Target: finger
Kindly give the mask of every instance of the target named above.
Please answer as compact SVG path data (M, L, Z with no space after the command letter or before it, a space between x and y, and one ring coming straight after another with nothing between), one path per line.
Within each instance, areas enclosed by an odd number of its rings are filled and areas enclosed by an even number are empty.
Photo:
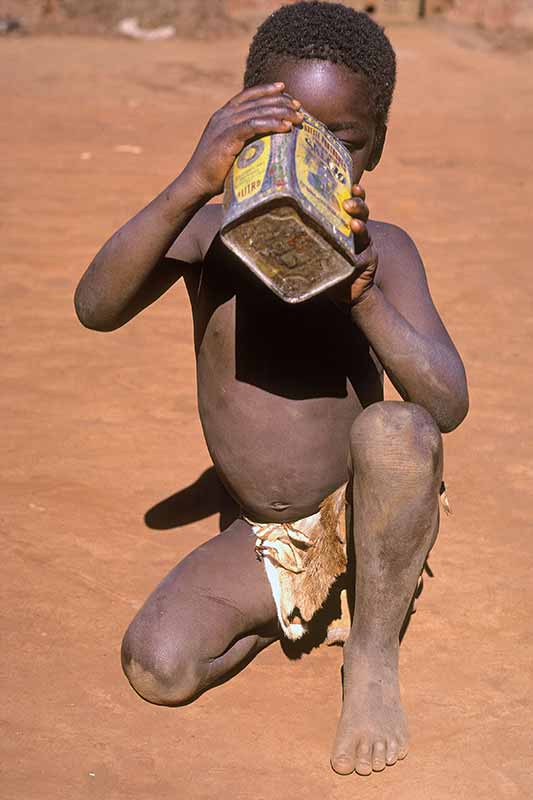
M359 184L354 184L352 187L352 195L361 199L364 201L366 198L366 193L363 187Z
M281 94L284 90L285 86L283 82L276 82L274 83L257 85L244 90L233 97L229 102L230 105L237 105L265 96Z
M352 197L344 202L344 208L352 217L367 222L369 217L369 209L365 202L360 197Z
M356 219L352 219L350 222L351 229L354 235L355 253L358 255L368 248L371 242L371 238L367 226L363 221Z
M276 106L289 108L297 110L301 110L301 103L287 95L283 94L284 95L273 95L245 102L232 109L231 113L239 113L257 108L267 108Z
M296 108L300 108L302 107L302 103L296 98L292 97L291 95L286 92L284 92L282 96L283 97L288 99Z
M293 108L283 107L266 107L268 108L251 109L246 112L235 114L232 121L233 125L239 124L254 119L277 119L289 121L292 125L300 125L303 119L303 113Z
M263 135L269 133L286 133L292 130L293 126L289 120L270 117L260 118L254 117L237 124L232 129L232 133L235 138L241 144L259 135Z

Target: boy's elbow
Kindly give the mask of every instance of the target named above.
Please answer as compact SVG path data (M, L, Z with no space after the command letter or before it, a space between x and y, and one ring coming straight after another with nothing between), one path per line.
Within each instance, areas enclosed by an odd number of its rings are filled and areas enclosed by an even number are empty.
M463 422L467 415L469 410L469 399L468 390L465 379L462 391L458 391L449 401L444 412L437 421L440 429L442 433L448 433L453 431Z
M448 413L442 415L441 419L438 420L438 425L441 433L449 433L456 429L464 420L468 414L469 406L468 396L464 401L456 404L448 410Z
M79 285L74 294L74 306L77 318L82 325L88 329L103 332L107 332L115 330L119 325L111 323L96 312L97 310L92 303L88 302Z

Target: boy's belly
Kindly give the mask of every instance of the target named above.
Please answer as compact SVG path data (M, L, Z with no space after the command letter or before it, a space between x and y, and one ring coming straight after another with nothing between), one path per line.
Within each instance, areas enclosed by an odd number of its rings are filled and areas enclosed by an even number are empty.
M208 448L221 479L249 517L258 521L286 521L298 519L316 512L321 501L347 479L350 428L363 407L382 398L382 377L369 353L368 341L326 300L317 300L294 308L271 298L271 293L264 288L255 302L238 292L225 298L208 284L224 274L221 269L204 277L203 294L205 308L198 300L195 308L199 411Z
M258 521L284 521L298 519L316 512L321 501L347 479L350 428L361 407L353 391L343 398L315 398L295 400L270 394L262 389L233 380L223 382L203 379L199 373L199 410L207 445L218 473L232 495L250 517Z

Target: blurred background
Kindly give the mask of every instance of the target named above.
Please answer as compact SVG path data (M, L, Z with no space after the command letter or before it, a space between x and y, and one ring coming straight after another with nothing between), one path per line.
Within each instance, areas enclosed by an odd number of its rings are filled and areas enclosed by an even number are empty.
M0 587L1 684L0 751L2 800L279 800L299 796L312 800L529 800L533 795L532 617L533 393L532 231L533 181L533 3L524 0L384 1L351 4L372 12L385 26L398 55L398 81L382 163L363 178L372 217L400 225L412 235L424 259L434 300L466 364L472 408L463 426L445 438L445 475L454 516L446 518L431 560L432 571L401 649L403 695L413 737L409 759L369 779L339 778L327 763L339 711L341 650L321 647L294 662L274 644L233 680L182 709L161 709L141 701L127 685L118 659L122 633L146 596L178 560L219 530L228 500L214 473L198 422L191 315L183 283L112 335L82 329L75 316L71 297L83 271L107 237L169 183L186 163L210 115L239 90L253 26L278 4L268 0L0 0L0 252L2 278L0 419L2 423L0 538L3 575Z
M275 0L0 0L0 16L16 18L30 31L112 32L121 19L135 17L143 27L156 27L162 25L175 25L178 35L203 37L214 31L220 34L253 28L269 13L279 5ZM492 32L511 30L533 33L533 0L376 0L372 3L361 0L349 0L347 5L372 14L384 24L411 22L420 18L440 17L464 24L472 24Z

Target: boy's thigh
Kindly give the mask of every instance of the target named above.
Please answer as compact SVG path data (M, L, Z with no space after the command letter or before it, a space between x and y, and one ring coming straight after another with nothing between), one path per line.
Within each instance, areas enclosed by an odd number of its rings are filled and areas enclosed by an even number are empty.
M230 527L192 552L170 572L149 597L132 622L127 635L136 652L130 654L139 662L171 662L187 653L193 659L209 660L221 655L236 638L258 631L275 624L276 609L263 565L257 559L254 547L255 541L250 525L243 520L236 520Z

